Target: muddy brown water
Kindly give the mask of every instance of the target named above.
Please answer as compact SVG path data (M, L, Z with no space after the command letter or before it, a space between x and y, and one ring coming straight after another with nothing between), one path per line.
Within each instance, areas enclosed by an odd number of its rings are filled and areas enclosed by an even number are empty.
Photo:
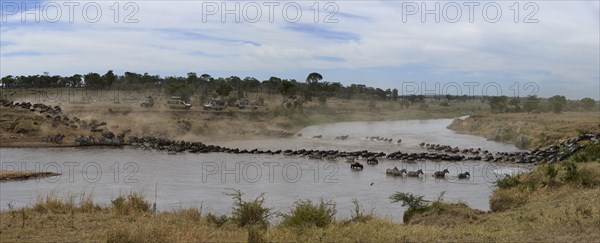
M367 212L373 210L377 215L401 222L403 209L399 203L390 203L389 196L396 192L410 192L422 195L428 200L434 200L444 191L444 201L464 202L475 209L489 210L489 198L494 188L494 180L505 174L529 170L530 166L469 161L454 163L447 162L419 161L411 163L381 159L379 165L367 165L364 160L357 160L365 165L364 171L352 171L348 163L342 160L337 161L317 160L295 156L273 155L243 155L219 153L203 154L182 153L173 155L162 152L127 147L123 148L0 148L1 169L47 171L63 173L59 176L31 180L0 183L0 209L7 210L9 203L16 207L34 204L36 200L49 194L66 198L68 194L92 193L95 201L106 204L119 195L132 191L143 192L148 200L156 203L159 210L169 210L193 207L202 208L203 212L229 213L233 204L231 197L223 194L231 189L241 189L246 200L265 193L267 205L281 212L288 212L293 202L298 199L331 200L337 204L338 218L348 218L352 209L352 199L357 199ZM422 142L445 144L462 148L480 148L495 152L519 151L512 145L494 142L475 136L457 134L446 128L452 119L336 123L307 127L301 130L302 137L237 141L217 141L210 144L249 149L331 149L343 151L356 151L363 150L389 152L424 152L418 145ZM387 176L384 171L395 166L412 170L422 169L426 174L421 178L412 178ZM450 172L445 180L437 180L432 177L433 172L448 168ZM394 139L394 143L367 140L366 136L379 136ZM458 180L457 173L470 171L471 179ZM335 136L349 135L347 140L335 140ZM395 144L396 139L403 139L401 144ZM322 135L322 139L312 139L317 135Z

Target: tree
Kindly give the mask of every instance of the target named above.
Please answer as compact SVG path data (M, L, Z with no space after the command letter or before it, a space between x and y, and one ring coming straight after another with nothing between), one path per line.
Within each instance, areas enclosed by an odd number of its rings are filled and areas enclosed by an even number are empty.
M166 86L166 93L173 96L178 96L182 97L183 100L189 100L189 99L194 92L194 90L193 86L184 82L180 82L176 83L171 83Z
M210 76L212 75L207 74L203 74L199 77L205 81L207 81L207 82L212 80L214 79Z
M113 72L113 70L108 70L107 73L102 76L102 80L101 87L98 88L105 88L109 87L116 81L116 77Z
M537 109L539 104L540 100L537 96L533 95L534 96L528 96L525 101L524 106L525 111L526 111L529 113Z
M197 74L194 72L190 72L188 73L187 74L187 80L189 83L193 83L197 81L198 79Z
M295 93L294 86L295 88L295 84L287 80L283 80L281 84L280 91L283 97L286 98L286 97L288 98L292 97Z
M394 88L392 91L392 99L393 101L397 101L398 97L398 89Z
M595 106L596 105L596 101L594 99L587 97L580 100L581 107L585 110L588 111L592 110Z
M89 88L93 88L98 89L103 87L102 81L102 77L97 73L89 73L84 75L85 86Z
M387 100L392 98L392 93L391 88L390 90L389 88L385 90L385 99Z
M309 74L306 79L306 82L309 86L312 92L311 93L309 100L312 100L312 98L314 95L314 88L319 81L323 79L323 76L320 74L316 72L313 72Z
M7 76L2 78L1 81L1 86L4 88L10 88L14 86L16 82L16 80L13 76L9 75Z
M510 105L511 106L513 111L516 112L520 112L521 110L520 102L520 98L518 97L514 97L508 101L508 105Z
M501 113L505 112L506 109L508 104L508 98L505 96L494 96L489 100L489 104L492 112L495 113Z
M233 87L228 82L222 81L221 81L217 87L216 92L222 98L228 96L233 89Z
M564 107L567 103L566 97L564 96L556 95L549 98L548 101L553 112L556 113L561 113Z
M307 76L306 81L309 84L315 84L319 81L323 79L323 76L320 74L316 72L312 72L314 73L311 73Z

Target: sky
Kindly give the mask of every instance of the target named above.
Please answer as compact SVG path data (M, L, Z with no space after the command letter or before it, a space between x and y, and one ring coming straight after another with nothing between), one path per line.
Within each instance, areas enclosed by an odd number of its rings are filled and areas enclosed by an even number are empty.
M126 71L164 76L186 76L188 72L207 73L214 77L247 76L265 80L272 76L303 81L310 72L320 72L327 82L358 83L381 88L397 88L401 94L504 95L521 97L533 94L544 97L560 94L572 99L590 97L600 101L600 1L471 1L467 2L431 1L268 1L106 1L18 1L0 0L0 75L35 75L47 72L51 75L69 75L95 72L103 74L110 69L121 75Z

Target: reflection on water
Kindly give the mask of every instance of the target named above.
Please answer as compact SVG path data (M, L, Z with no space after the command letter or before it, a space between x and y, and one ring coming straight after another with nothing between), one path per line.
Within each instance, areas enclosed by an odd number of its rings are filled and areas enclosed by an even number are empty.
M191 207L202 207L205 211L225 213L230 211L233 200L223 193L232 188L241 189L249 199L266 192L267 205L283 212L287 212L293 201L299 199L331 199L337 202L338 217L349 217L352 207L351 200L357 198L367 211L374 209L377 214L401 221L402 209L399 204L391 204L388 197L395 192L409 192L424 195L426 199L434 199L445 190L445 201L462 201L475 208L489 210L488 200L497 176L525 169L513 165L478 162L465 162L453 163L422 161L412 164L381 159L378 166L365 165L364 171L351 171L346 161L329 161L279 155L197 154L184 153L172 155L161 152L136 149L82 148L23 149L6 148L0 150L2 169L23 169L61 172L61 176L25 181L0 183L0 208L6 209L9 202L17 206L33 204L38 197L52 192L60 196L70 193L93 192L96 201L106 203L120 194L132 191L142 191L150 201L154 201L156 189L157 207L162 210ZM480 147L492 151L518 151L514 146L488 141L479 137L457 134L445 128L452 120L446 119L418 121L348 122L307 127L299 132L304 135L299 138L217 142L213 144L250 149L331 149L347 151L365 150L391 152L400 150L404 152L423 152L418 144L422 142L445 144L462 148ZM421 169L426 173L423 178L407 178L387 176L384 171L395 166L414 171ZM379 136L402 140L401 144L365 140L365 136ZM432 172L448 168L450 172L446 180L434 180ZM458 180L455 175L466 171L471 172L471 179ZM332 138L343 135L350 135L347 140L336 140ZM323 135L323 139L311 139L316 135Z

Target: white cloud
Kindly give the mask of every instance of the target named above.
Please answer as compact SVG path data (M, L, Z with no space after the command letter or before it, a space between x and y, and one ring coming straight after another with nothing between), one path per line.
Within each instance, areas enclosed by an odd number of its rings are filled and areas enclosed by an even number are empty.
M500 80L570 85L567 96L577 98L585 96L598 97L599 69L599 49L598 2L535 2L540 9L535 16L540 22L527 24L521 21L529 12L522 9L520 13L520 23L513 23L514 13L509 8L513 3L499 2L504 13L498 23L487 23L480 14L483 1L476 12L474 23L469 23L465 7L459 23L433 22L421 23L420 16L408 16L406 24L402 20L402 2L366 1L336 2L340 12L336 17L340 23L322 23L328 11L322 9L319 13L319 23L314 23L314 11L309 9L311 2L299 2L303 8L301 21L295 25L284 20L281 10L285 1L275 8L274 23L268 22L268 8L260 2L262 9L262 21L248 24L241 16L241 23L233 23L233 15L227 15L227 23L222 23L219 15L206 16L207 22L203 21L202 2L149 1L136 3L140 10L133 16L139 23L123 23L123 18L135 8L123 9L125 2L120 3L119 23L114 23L114 11L109 8L114 3L100 2L103 14L98 23L89 23L76 11L74 23L69 23L65 10L60 23L21 23L19 13L7 17L9 23L2 23L0 75L37 74L46 71L59 74L103 72L109 69L155 73L163 75L183 75L189 71L208 73L214 72L239 73L277 73L284 69L296 74L302 70L323 70L326 79L351 82L364 82L362 73L369 69L385 70L370 77L374 80L409 81L389 70L405 70L417 66L421 68L410 72L426 81L446 74L451 81L476 77L494 81ZM543 91L542 95L550 95L554 90ZM328 77L327 70L335 75ZM239 6L250 3L242 1Z

